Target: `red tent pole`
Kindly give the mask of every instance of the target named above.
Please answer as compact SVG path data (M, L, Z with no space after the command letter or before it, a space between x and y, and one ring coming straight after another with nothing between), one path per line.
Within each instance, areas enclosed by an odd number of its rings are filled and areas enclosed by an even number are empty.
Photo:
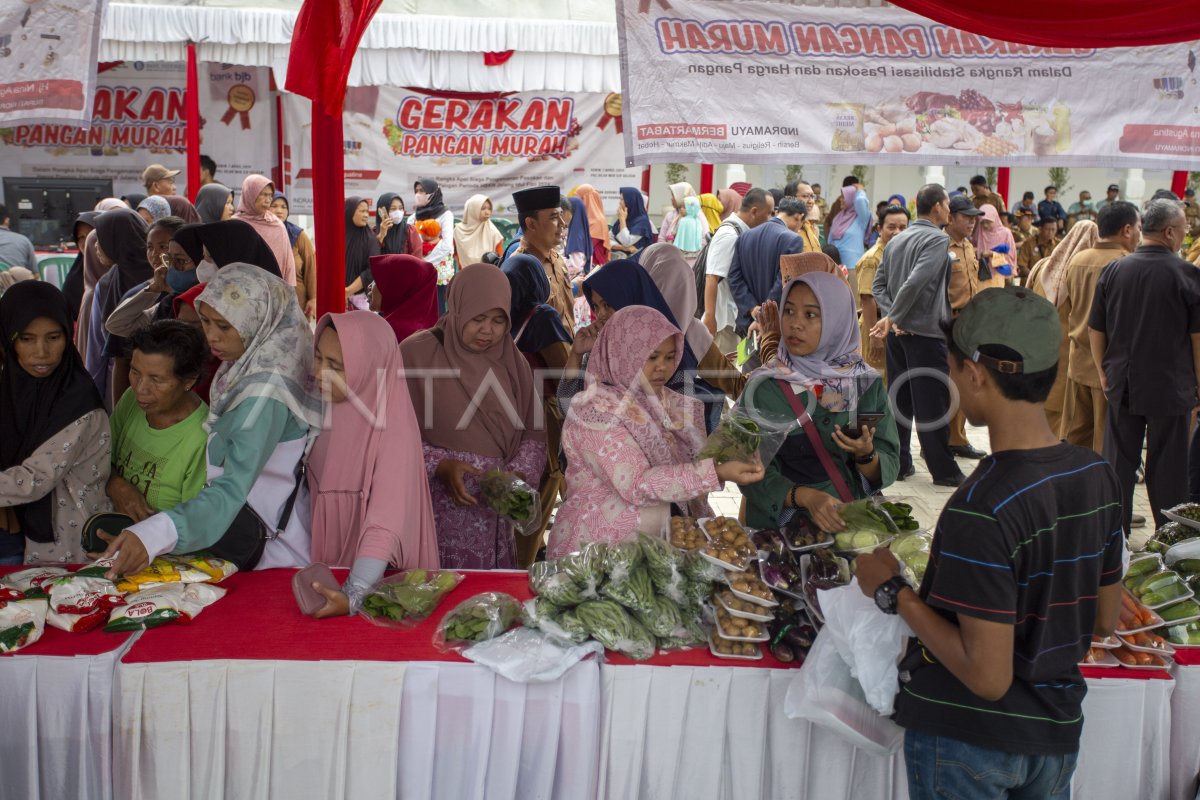
M317 317L330 313L341 313L346 309L345 296L344 143L342 117L328 115L317 102L312 102L312 139L313 201L315 220L316 247L318 251L317 292Z
M1183 198L1187 187L1189 171L1174 171L1171 188L1172 192L1180 198Z
M997 186L996 191L1002 198L1006 208L1010 207L1009 198L1010 176L1011 172L1009 167L999 167L997 173Z
M699 194L713 193L714 171L714 166L711 164L701 164L700 171L700 187Z
M187 47L187 65L185 93L187 197L194 202L200 188L200 126L198 68L196 46L194 42L188 42Z

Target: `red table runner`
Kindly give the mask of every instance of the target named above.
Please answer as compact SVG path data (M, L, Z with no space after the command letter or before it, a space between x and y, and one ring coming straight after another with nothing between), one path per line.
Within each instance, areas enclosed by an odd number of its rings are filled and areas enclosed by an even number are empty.
M1188 648L1177 648L1174 659L1179 666L1200 666L1200 647L1190 647Z
M235 574L221 584L229 593L187 625L166 626L148 631L123 658L124 663L226 659L315 661L319 660L464 661L458 654L438 652L432 642L439 621L458 603L481 592L494 591L509 593L522 601L532 596L524 571L467 572L459 586L443 599L435 613L421 624L409 629L382 628L360 617L314 620L300 613L290 588L294 570L281 569ZM752 662L717 659L705 648L659 655L648 662L635 662L610 652L605 655L610 664L648 663L659 666L745 666L787 668L767 653L762 661ZM340 580L345 571L336 572Z

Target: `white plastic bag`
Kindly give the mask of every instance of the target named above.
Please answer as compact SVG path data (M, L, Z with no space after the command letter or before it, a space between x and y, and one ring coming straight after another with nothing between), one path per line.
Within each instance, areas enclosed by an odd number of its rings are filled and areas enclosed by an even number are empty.
M898 661L912 632L899 616L883 614L873 601L863 594L856 580L852 579L848 585L819 591L819 603L825 617L825 628L843 661L849 665L851 675L857 679L867 702L879 713L888 716L893 712L894 699L898 689Z
M826 626L819 634L803 666L792 680L785 698L784 712L788 718L808 720L831 731L864 751L884 756L895 754L903 743L904 730L868 705L858 681L851 676L849 665L840 657Z
M603 653L603 646L594 641L568 646L557 643L539 631L528 628L516 628L498 637L474 644L464 650L462 656L488 667L502 676L516 683L542 683L555 681L579 661L590 655Z

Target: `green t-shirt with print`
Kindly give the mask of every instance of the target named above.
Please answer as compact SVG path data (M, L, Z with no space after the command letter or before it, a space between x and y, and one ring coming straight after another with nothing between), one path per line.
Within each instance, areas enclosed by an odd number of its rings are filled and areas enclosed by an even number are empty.
M111 417L113 471L137 488L145 495L149 506L156 511L164 511L196 496L205 485L207 473L206 462L207 434L202 425L208 416L208 406L202 402L187 418L166 429L151 428L132 391L128 390L123 394Z

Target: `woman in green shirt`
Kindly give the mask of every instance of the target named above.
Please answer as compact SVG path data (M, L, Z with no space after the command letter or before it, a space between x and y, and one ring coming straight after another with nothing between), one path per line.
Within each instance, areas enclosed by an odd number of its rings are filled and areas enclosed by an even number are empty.
M806 411L806 422L819 438L838 481L834 481L803 427L794 428L770 464L762 481L741 488L748 501L747 522L752 527L774 528L788 524L799 510L824 531L837 532L846 526L836 512L843 501L863 498L895 482L899 466L899 445L895 421L882 379L862 358L853 297L845 281L833 274L812 272L794 279L785 286L779 324L781 342L775 359L753 375L741 402L770 416L795 414L796 403ZM861 424L858 438L848 437L841 427L857 421L857 414L883 414L874 431ZM842 484L848 497L843 497L837 484Z
M320 423L320 403L312 388L312 333L289 285L255 265L235 263L221 269L195 301L210 351L223 362L211 385L206 485L196 497L129 527L117 537L103 536L110 543L103 556L117 558L107 574L113 577L142 570L155 556L170 552L181 554L208 549L218 542L247 504L268 529L270 537L254 569L308 565L311 553L307 488L298 467ZM295 498L285 525L279 524L294 492Z
M209 352L203 335L196 328L177 320L161 320L135 331L130 338L130 387L117 402L111 419L112 435L112 472L106 488L116 510L138 522L196 496L205 484L207 435L203 427L209 409L192 390L205 368Z

